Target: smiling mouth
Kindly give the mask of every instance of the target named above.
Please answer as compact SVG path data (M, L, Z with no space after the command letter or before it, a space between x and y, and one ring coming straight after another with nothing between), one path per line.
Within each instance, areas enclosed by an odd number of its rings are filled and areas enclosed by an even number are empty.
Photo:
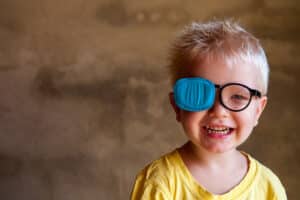
M222 126L211 126L207 125L209 126L204 126L204 130L205 129L207 134L213 136L222 136L229 135L234 129L230 127Z

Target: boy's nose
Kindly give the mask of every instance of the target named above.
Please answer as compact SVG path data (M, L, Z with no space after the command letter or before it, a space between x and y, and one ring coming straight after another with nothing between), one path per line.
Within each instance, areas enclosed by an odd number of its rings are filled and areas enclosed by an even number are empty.
M226 109L221 103L219 97L220 96L216 94L216 96L215 101L213 105L209 110L209 114L217 117L227 117L229 112L230 111Z

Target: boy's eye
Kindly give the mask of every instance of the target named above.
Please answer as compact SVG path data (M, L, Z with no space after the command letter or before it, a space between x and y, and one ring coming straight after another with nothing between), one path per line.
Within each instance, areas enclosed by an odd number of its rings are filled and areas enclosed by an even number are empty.
M249 99L249 97L244 95L236 94L232 95L231 98L233 100L240 101L244 100L248 101Z

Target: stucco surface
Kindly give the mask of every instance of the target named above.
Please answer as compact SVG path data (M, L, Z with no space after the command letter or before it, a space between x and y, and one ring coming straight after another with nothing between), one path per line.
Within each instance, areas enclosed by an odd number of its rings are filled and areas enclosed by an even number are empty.
M299 82L300 74L299 37L300 3L296 0L264 0L229 0L224 4L217 0L206 1L182 0L155 0L149 1L127 0L63 0L29 0L25 1L11 0L1 0L0 5L0 180L0 198L6 200L29 199L59 200L128 199L136 173L146 164L161 155L184 143L186 139L168 103L169 82L166 67L167 51L178 30L193 20L207 20L213 18L234 17L261 39L269 58L271 70L268 106L252 136L241 148L246 151L271 168L281 179L286 188L290 200L299 199L300 157L299 132L297 127L300 122L299 102L300 98Z

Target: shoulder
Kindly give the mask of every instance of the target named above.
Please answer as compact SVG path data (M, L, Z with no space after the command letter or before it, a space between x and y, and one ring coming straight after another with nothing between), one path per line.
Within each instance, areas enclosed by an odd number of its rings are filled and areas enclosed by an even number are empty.
M162 179L167 178L169 179L170 177L174 172L175 169L176 171L177 164L179 161L178 154L176 150L173 151L162 156L159 159L155 160L149 164L142 170L139 172L138 177L145 179L145 181L149 182L153 181L157 181Z
M174 174L176 170L176 166L179 159L178 154L176 150L175 150L167 154L152 162L139 172L136 178L132 194L133 197L136 196L143 197L151 195L155 195L162 196L163 199L168 198L171 193L173 185L174 178L175 180ZM134 199L139 199L141 198L131 198Z
M286 194L284 187L281 182L277 175L269 168L264 165L260 162L253 158L254 157L249 156L251 162L255 165L256 165L257 170L256 179L256 185L271 196L272 196L272 199L277 200L283 200L287 199Z

